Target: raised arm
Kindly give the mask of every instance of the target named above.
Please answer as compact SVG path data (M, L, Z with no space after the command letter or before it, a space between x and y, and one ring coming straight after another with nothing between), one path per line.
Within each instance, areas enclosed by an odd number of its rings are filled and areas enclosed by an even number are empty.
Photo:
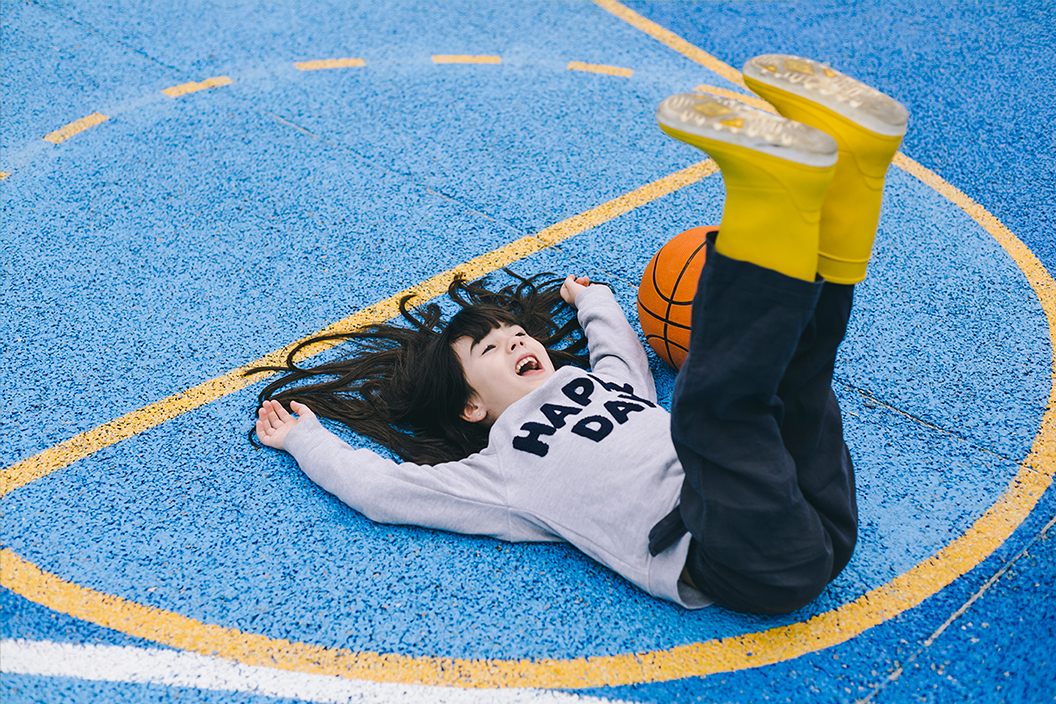
M598 284L590 285L589 279L570 277L566 281L562 289L562 297L577 310L577 315L587 337L591 367L594 372L613 381L632 384L637 394L652 401L656 401L655 385L644 348L609 288Z

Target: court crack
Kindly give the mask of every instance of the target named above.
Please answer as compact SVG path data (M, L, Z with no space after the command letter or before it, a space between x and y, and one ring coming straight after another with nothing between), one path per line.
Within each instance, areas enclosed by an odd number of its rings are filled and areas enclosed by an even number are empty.
M371 166L392 174L406 178L429 194L448 200L469 213L495 223L515 235L515 239L526 236L533 233L518 228L508 221L498 218L476 208L461 198L450 195L427 184L421 176L411 171L402 171L386 164L379 164L376 159L361 152L350 146L331 141L271 111L264 111L279 122L296 130L307 136L331 147L351 153Z
M88 23L76 20L42 4L39 0L22 0L26 4L35 7L80 27L90 34L96 35L108 44L114 44L134 53L162 67L175 72L184 78L188 74L185 70L169 65L138 48L120 39L115 39Z
M868 704L889 686L896 683L912 664L928 651L931 645L976 602L1008 572L1020 559L1029 554L1030 549L1041 540L1046 538L1046 534L1056 523L1056 515L1054 515L1038 534L1032 538L1024 548L1006 563L993 575L938 627L904 663L897 663L893 672L881 683L877 685L865 698L856 700L856 704Z
M1019 465L1024 461L1024 457L1013 457L993 449L981 445L972 438L929 421L915 414L884 401L868 390L842 379L834 378L834 383L839 383L848 390L856 393L863 398L866 406L870 408L880 407L893 412L929 429L934 430L962 441L972 448L1005 461Z

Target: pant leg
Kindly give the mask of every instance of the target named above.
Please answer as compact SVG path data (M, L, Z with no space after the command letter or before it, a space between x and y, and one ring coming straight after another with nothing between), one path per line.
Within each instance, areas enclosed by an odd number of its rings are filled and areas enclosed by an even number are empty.
M688 566L695 583L719 602L738 610L769 613L790 611L813 600L849 558L847 527L854 506L840 505L840 492L831 488L831 476L849 476L850 465L839 422L839 410L831 394L831 364L846 325L819 324L814 311L825 301L823 311L841 308L823 294L826 284L800 281L751 264L721 257L711 248L694 303L691 350L676 383L671 432L686 474L681 501L682 519L694 537ZM800 478L800 466L830 469L815 478ZM831 532L836 525L840 528L836 550ZM823 514L812 503L812 499L825 507Z
M821 292L813 318L804 332L778 389L778 394L784 405L784 418L781 429L783 441L796 464L800 490L817 512L832 543L833 565L829 581L835 578L849 562L855 548L857 536L857 512L853 465L843 437L842 416L831 384L837 350L845 334L853 301L853 286L826 283Z

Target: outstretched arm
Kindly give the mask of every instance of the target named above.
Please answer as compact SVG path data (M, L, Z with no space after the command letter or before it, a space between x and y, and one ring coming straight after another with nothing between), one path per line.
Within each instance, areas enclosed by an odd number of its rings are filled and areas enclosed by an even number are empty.
M505 477L494 453L480 452L460 461L429 466L396 462L365 448L355 449L324 428L314 413L301 403L291 404L298 417L286 412L277 402L269 402L258 414L257 432L262 442L271 447L284 449L294 457L303 472L315 483L370 519L383 523L415 525L469 534L489 535L506 540L552 541L558 539L550 530L510 511L506 496Z
M279 402L272 400L265 400L258 411L258 418L256 422L256 433L259 439L264 445L280 450L285 449L285 439L290 430L305 418L315 418L315 414L305 405L295 401L291 401L291 407L299 416L291 415Z

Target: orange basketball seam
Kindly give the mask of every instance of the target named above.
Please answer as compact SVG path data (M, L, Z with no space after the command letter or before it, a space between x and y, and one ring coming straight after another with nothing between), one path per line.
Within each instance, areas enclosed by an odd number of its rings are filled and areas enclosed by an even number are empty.
M640 298L639 302L641 310L647 313L658 321L663 321L664 317L641 304ZM685 325L675 322L671 322L670 325L680 329L688 330L692 329L690 325ZM644 331L642 332L648 337L661 337L660 335L650 334Z
M692 253L682 266L682 270L678 272L678 277L675 281L675 285L671 292L671 301L667 301L667 310L663 324L664 338L667 342L667 357L671 357L674 362L675 357L671 353L671 341L667 335L667 328L673 324L671 321L671 314L672 304L678 291L678 287L682 282L686 270L704 247L709 245L705 234L705 239ZM685 347L686 354L689 354L690 348L688 344ZM683 345L676 344L675 346L681 348Z
M682 351L688 352L688 348L682 346L676 342L670 343ZM647 341L652 338L660 338L661 336L653 334L654 335L646 335Z
M714 226L697 226L684 232L665 243L650 260L643 274L637 297L640 322L646 341L660 357L673 367L678 368L684 361L689 348L689 340L681 341L691 333L691 320L682 321L686 316L687 306L692 306L697 286L686 276L692 266L696 273L701 271L707 257L702 255L707 245L707 236L719 230ZM687 300L679 298L683 283L692 283L693 294ZM673 266L682 261L681 267L676 273ZM672 317L676 310L680 311L677 322ZM651 292L647 286L647 280L653 285ZM697 263L697 256L702 256L701 263ZM659 286L662 278L665 286ZM676 356L676 350L682 353Z
M666 350L669 361L674 365L674 356L671 350L671 343L668 332L671 324L670 319L672 307L672 303L678 291L679 286L685 274L687 268L701 250L702 248L706 247L706 237L705 241L699 245L685 261L682 268L679 273L672 288L671 297L668 301L667 309L665 313L664 326L664 337ZM688 355L688 345L684 348L676 343L676 347L683 349ZM667 245L665 245L660 251L657 256L657 262L659 263L660 254ZM654 266L653 278L655 287L656 267Z
M685 301L675 301L673 292L670 297L662 292L657 285L656 280L656 272L658 268L656 265L659 261L659 256L667 245L665 244L657 254L653 266L652 279L654 291L659 298L666 303L676 305L692 305L692 299ZM706 241L694 251L687 260L685 265L676 280L673 291L677 290L678 283L680 282L685 270L702 248L706 247Z

